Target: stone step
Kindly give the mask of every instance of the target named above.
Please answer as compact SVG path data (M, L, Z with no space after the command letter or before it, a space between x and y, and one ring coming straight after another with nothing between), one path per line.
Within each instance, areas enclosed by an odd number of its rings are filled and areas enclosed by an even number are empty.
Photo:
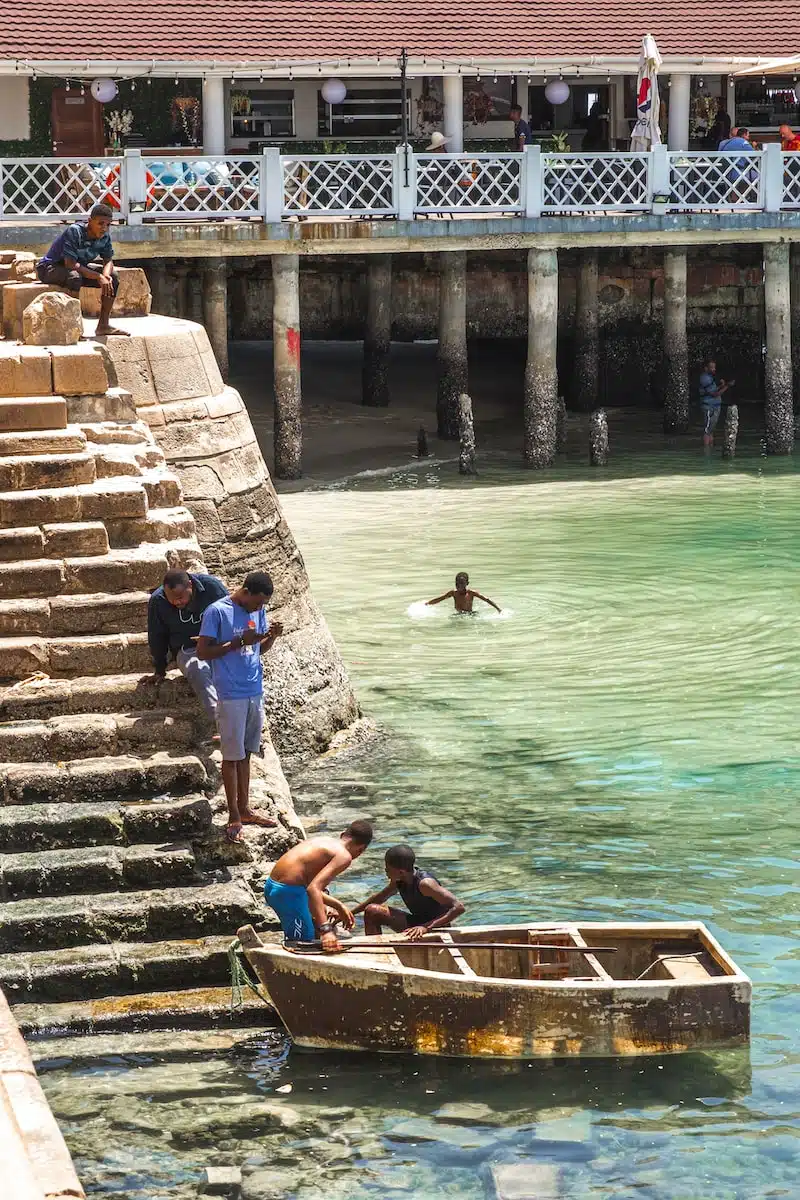
M141 443L136 445L124 444L113 444L89 446L94 458L97 478L110 478L126 476L139 477L146 471L164 467L166 462L163 452L155 444Z
M163 470L156 469L144 472L141 478L141 482L145 489L149 507L155 509L180 507L182 501L182 488L178 476Z
M187 941L130 943L120 942L46 951L0 955L0 976L3 980L3 988L12 1004L83 1000L110 994L118 995L180 988L190 981L201 981L207 986L229 984L228 950L233 939L229 934Z
M205 796L196 795L146 802L99 801L68 803L55 802L35 804L0 806L0 853L11 854L99 845L122 845L164 841L170 838L190 839L200 837L208 831L212 821L211 805Z
M142 478L96 480L92 483L68 488L52 488L0 492L0 526L5 528L23 526L43 525L48 523L145 517L148 507L147 493Z
M177 670L171 670L157 689L147 684L142 673L53 680L49 678L0 687L0 718L7 721L36 719L45 720L52 717L89 713L147 711L162 708L189 717L200 713L200 706L186 681Z
M195 740L196 728L191 719L158 710L127 714L88 714L57 716L43 721L30 720L0 724L0 764L36 764L34 769L43 779L49 770L68 760L123 754L146 747L190 747Z
M206 987L123 996L109 996L101 999L37 1005L14 1005L14 1015L21 1031L26 1037L52 1035L60 1032L87 1033L110 1033L127 1030L194 1029L212 1026L246 1026L264 1029L274 1027L278 1022L273 1009L249 991L241 1005L232 1013L230 986L220 987Z
M67 409L64 397L44 395L0 399L0 432L47 431L67 428Z
M205 1061L228 1052L257 1035L251 1026L246 1025L247 1013L245 1009L244 1024L240 1027L238 1023L191 1030L182 1029L180 1039L176 1040L174 1029L122 1029L116 1032L95 1033L90 1037L68 1030L61 1036L36 1036L28 1043L28 1049L35 1064L48 1063L55 1059L68 1059L73 1067L100 1064L105 1068L110 1057L144 1055L150 1058L169 1057L171 1062Z
M0 599L43 598L66 594L107 592L111 594L136 590L153 590L159 586L170 563L167 558L167 551L174 565L196 567L201 560L201 552L193 539L181 539L168 543L146 543L130 549L116 549L105 555L74 557L59 559L34 559L24 562L0 563Z
M151 665L146 633L128 633L66 638L18 637L8 638L0 637L0 679L25 679L37 671L43 671L54 677L86 676L93 674L104 676L109 670L120 673L138 671L147 672Z
M136 845L129 847L103 846L37 851L0 856L0 901L10 901L30 897L94 893L147 888L175 887L191 883L197 876L195 857L191 846L184 841L157 845Z
M92 444L95 448L100 445L140 445L146 443L153 445L149 429L144 423L136 421L107 420L98 422L80 422L76 426L87 442Z
M79 453L59 454L19 455L0 457L0 491L33 490L68 487L92 483L96 478L95 456L84 451Z
M258 904L248 886L240 879L158 890L107 893L87 896L51 897L44 904L41 899L12 901L0 904L0 954L24 950L56 949L108 941L157 941L167 937L175 940L227 934L233 939L239 926L263 918L263 905Z
M139 633L146 630L149 594L145 591L110 594L103 593L45 598L13 599L0 601L0 637L19 637L23 635L62 636L97 635L115 633Z
M0 805L24 805L58 801L63 803L123 794L128 801L161 794L180 795L203 789L208 783L208 774L202 761L194 754L162 750L144 757L110 753L101 757L90 756L61 761L10 761L7 754L0 764ZM172 718L161 718L159 714L144 714L137 718L120 718L116 720L134 722L122 730L122 736L131 735L127 748L136 748L137 739L158 745L164 745L164 733L174 734L174 728L165 723ZM95 748L106 735L106 728L95 725L95 738L80 739L78 747L85 745ZM82 718L55 718L51 725L66 720L81 722ZM0 739L9 727L0 725ZM185 731L181 728L180 737L185 738ZM149 716L156 718L151 726Z
M106 555L109 550L108 532L101 521L51 524L40 527L24 527L12 529L0 529L0 562L16 562L27 559L52 559L61 557Z
M150 508L145 518L108 520L106 526L111 546L115 548L135 547L145 543L154 543L192 538L195 533L195 521L188 509L180 506L172 508Z
M0 456L16 456L25 455L38 456L54 454L59 455L85 452L87 445L88 436L78 425L70 425L63 429L53 430L0 432Z

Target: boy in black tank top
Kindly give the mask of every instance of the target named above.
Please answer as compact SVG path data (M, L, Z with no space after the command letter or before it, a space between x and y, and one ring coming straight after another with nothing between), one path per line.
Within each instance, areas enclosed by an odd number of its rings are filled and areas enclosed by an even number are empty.
M380 935L383 925L396 932L402 932L410 940L419 940L427 933L447 927L465 911L465 906L443 887L433 875L415 866L415 855L411 847L401 844L388 849L385 856L385 868L389 883L380 891L352 909L353 916L363 911L365 935ZM388 906L384 902L395 893L399 893L408 911Z

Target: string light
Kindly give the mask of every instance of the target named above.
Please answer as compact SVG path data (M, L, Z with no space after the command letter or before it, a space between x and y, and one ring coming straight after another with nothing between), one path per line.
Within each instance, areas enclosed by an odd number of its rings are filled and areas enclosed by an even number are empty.
M131 92L134 92L136 87L135 80L131 78L130 84L130 88Z
M65 91L68 92L70 91L70 81L68 78L66 81L65 87Z
M85 96L85 87L83 81L81 83L80 94L81 96Z
M493 83L496 84L497 84L498 80L498 77L496 73L495 73L493 77Z
M262 84L264 81L264 73L263 68L260 72L259 80Z
M530 73L527 76L527 85L530 86L532 81Z
M37 74L35 67L32 74L32 79L35 83L36 82L38 77Z

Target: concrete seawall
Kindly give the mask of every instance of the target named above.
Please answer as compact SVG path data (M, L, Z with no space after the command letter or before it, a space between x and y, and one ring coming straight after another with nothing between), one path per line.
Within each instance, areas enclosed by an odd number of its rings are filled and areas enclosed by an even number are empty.
M39 1083L32 1060L2 991L0 991L0 1165L3 1200L82 1200L85 1194L78 1178L69 1152Z

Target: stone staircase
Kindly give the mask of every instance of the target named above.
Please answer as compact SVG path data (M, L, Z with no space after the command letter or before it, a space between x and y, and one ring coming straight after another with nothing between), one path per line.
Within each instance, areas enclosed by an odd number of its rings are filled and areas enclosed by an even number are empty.
M222 839L219 757L206 719L183 678L174 671L157 691L146 680L151 670L145 633L148 597L169 567L204 569L193 518L183 503L181 486L124 388L108 387L103 346L86 341L70 348L69 379L75 394L53 394L55 375L41 373L42 347L35 348L38 391L50 380L50 394L0 396L0 980L23 1031L51 1029L111 1029L138 1021L194 1021L218 1016L229 1007L227 948L240 924L263 920L266 913L251 884L254 856L270 856L297 838L297 825L274 753L255 788L257 804L270 804L282 820L276 835L249 830L244 846L230 847ZM0 391L24 380L27 347L0 341ZM256 1004L251 1018L264 1022L267 1010ZM10 373L8 359L24 363ZM98 388L98 366L106 386Z

